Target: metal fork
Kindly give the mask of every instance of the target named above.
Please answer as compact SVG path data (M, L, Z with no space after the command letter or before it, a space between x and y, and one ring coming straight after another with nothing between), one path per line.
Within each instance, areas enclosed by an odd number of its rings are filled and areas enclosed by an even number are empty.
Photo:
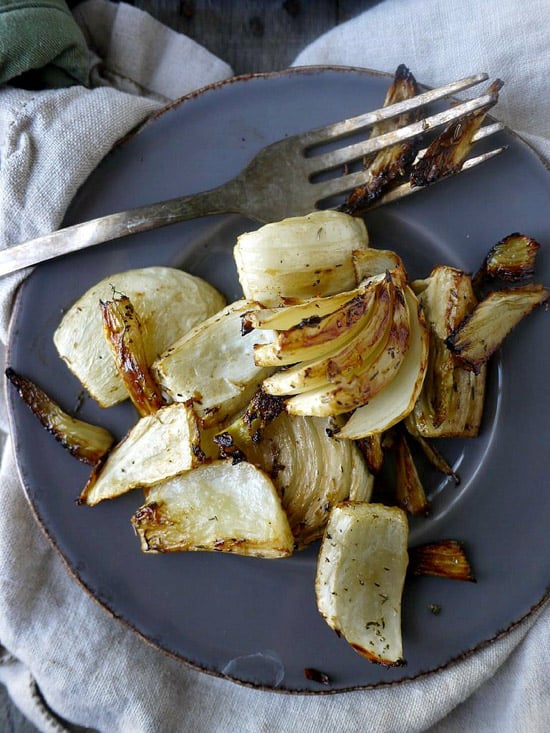
M219 187L189 196L185 196L112 214L67 227L18 245L0 251L0 276L5 275L55 257L138 232L147 231L181 221L215 214L238 213L262 223L310 213L328 200L365 183L367 171L347 172L347 166L389 146L424 135L428 131L447 124L481 108L489 107L497 101L497 94L490 92L392 131L315 155L315 149L368 130L376 124L414 110L472 87L488 79L488 75L483 73L470 76L397 103L348 119L278 141L262 149L237 176ZM417 190L406 183L380 199L377 206L402 197ZM466 161L463 168L471 168L503 150L499 148ZM478 130L477 140L503 128L499 122ZM319 180L324 172L339 170L343 173L327 180Z

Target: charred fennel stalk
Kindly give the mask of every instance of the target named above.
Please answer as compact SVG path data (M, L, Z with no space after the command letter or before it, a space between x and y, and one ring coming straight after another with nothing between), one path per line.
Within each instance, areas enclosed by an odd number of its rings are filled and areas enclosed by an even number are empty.
M115 440L110 432L103 428L74 418L67 413L38 386L28 379L16 373L12 368L8 368L5 373L6 377L17 390L21 397L41 423L74 457L87 464L96 464L107 452Z

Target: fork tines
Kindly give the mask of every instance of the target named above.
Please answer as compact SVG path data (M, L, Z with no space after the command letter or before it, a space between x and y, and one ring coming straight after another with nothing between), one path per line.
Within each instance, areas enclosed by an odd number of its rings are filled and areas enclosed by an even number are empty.
M299 137L307 155L304 161L311 180L320 179L326 172L343 168L343 175L319 181L319 201L325 201L345 192L352 192L341 209L355 214L405 196L430 184L482 163L501 152L505 147L500 147L470 159L466 160L473 144L503 129L503 125L495 123L482 127L488 111L497 101L503 81L496 79L484 93L472 99L453 103L446 109L419 114L424 107L487 80L488 74L479 74L415 95L373 111L311 131ZM315 148L349 136L368 132L375 126L371 136L331 150L319 150L316 155ZM425 147L419 150L423 140L433 136L433 131L444 127L442 132ZM350 170L359 160L364 162L361 170ZM397 74L393 84L398 83Z
M343 120L314 129L300 135L300 140L304 147L311 147L346 137L352 134L366 130L378 123L385 121L423 107L456 94L488 80L489 76L485 73L479 73L427 91L387 106Z
M371 201L368 207L370 209L386 204L422 190L429 184L419 185L414 185L410 180L390 189L379 198ZM464 160L459 171L442 175L436 180L443 180L448 177L459 172L469 170L491 159L506 150L506 146L500 146L477 156ZM472 138L472 143L477 142L504 129L504 124L497 122L480 129ZM418 154L417 158L419 158L426 152L426 148ZM345 205L341 208L345 211Z

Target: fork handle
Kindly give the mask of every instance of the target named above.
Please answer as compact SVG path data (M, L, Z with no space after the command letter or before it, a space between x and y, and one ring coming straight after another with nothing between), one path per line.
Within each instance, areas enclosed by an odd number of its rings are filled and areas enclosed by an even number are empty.
M238 184L234 179L221 186L193 195L181 197L104 216L85 222L66 227L23 243L9 247L0 251L0 277L62 255L135 233L147 231L185 220L223 213L238 213L238 203L241 199Z

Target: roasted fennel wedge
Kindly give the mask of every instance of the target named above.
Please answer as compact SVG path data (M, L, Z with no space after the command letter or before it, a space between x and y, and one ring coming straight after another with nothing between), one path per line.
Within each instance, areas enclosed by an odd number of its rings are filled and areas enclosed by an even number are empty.
M313 297L329 295L352 289L358 284L353 259L353 252L368 247L368 236L364 222L360 219L332 211L318 211L302 217L291 217L279 222L267 224L257 230L243 234L238 239L233 252L244 297L270 307L279 305L290 299L302 300Z
M476 582L475 576L464 547L459 541L446 539L411 548L409 552L409 572L414 575L431 576L466 582Z
M408 306L402 291L389 282L387 293L390 303L391 316L380 340L374 348L367 349L363 348L362 332L358 334L352 343L348 353L342 359L338 353L327 362L327 385L304 391L287 399L287 410L292 414L327 416L336 415L349 412L366 404L378 394L383 392L397 376L409 348L410 338L410 330ZM368 332L368 324L364 330Z
M356 409L337 434L339 438L358 439L383 432L405 418L412 410L422 389L427 367L429 339L424 317L414 293L408 286L404 292L408 307L410 330L409 346L397 373L392 381L366 404Z
M225 419L246 406L262 379L269 374L270 370L255 365L253 357L254 343L273 339L271 331L261 331L257 334L243 334L241 330L241 316L259 304L244 299L233 303L200 324L168 348L154 363L152 369L157 381L168 396L175 401L185 401L192 400L204 426L208 427L214 424L222 424Z
M253 328L268 329L279 331L284 331L312 321L313 319L322 318L334 312L344 305L356 294L360 293L360 287L355 291L345 291L334 295L309 298L303 301L274 307L257 309L246 312L242 317L242 329L245 334Z
M142 551L150 553L185 551L214 551L266 558L286 557L292 553L294 542L288 521L272 481L264 472L246 461L233 465L231 461L223 460L209 463L147 489L145 504L136 511L131 521L140 540Z
M27 378L17 373L11 368L6 368L5 376L17 390L21 398L28 406L44 428L54 436L56 440L76 458L84 463L93 465L100 461L108 451L115 440L109 431L104 428L78 419L70 415L64 410L39 386Z
M408 563L407 543L408 539L408 523L404 513L400 508L361 502L346 502L332 508L319 553L315 586L318 609L328 625L344 637L354 650L371 661L390 666L403 664L403 649L401 625L401 599Z
M349 441L340 441L332 437L338 423L333 419L293 416L280 411L273 419L261 420L257 412L263 403L268 411L273 399L256 400L256 406L232 422L216 439L223 448L223 454L238 460L245 459L263 469L273 480L288 518L297 548L301 549L321 537L332 506L348 498L369 501L372 493L373 479L357 446Z
M486 369L482 367L477 375L460 364L446 344L446 340L472 311L477 303L470 275L456 268L445 266L436 266L427 279L413 282L412 286L424 311L429 331L429 351L426 377L420 395L406 423L411 433L427 438L456 437L473 437L478 434L483 413L486 378Z
M397 505L409 514L414 516L423 515L427 516L430 511L430 504L427 497L404 431L399 431L394 440L395 466L395 496Z
M416 154L418 144L413 141L406 141L386 148L364 161L363 166L368 173L367 182L352 191L342 206L340 210L354 215L358 215L364 212L388 190L405 177ZM415 96L419 93L418 83L406 65L402 64L397 67L392 83L387 92L384 102L384 107ZM371 138L387 133L400 128L417 120L420 113L416 110L376 124L371 130Z
M523 286L494 291L481 301L475 308L446 339L446 343L459 363L476 374L480 373L489 359L501 345L512 329L538 306L546 302L550 296L550 290L539 284L528 284Z
M395 271L367 279L361 288L353 291L353 298L325 317L312 318L277 334L276 341L255 349L255 359L260 353L262 363L275 364L279 358L284 363L298 360L298 363L267 378L263 384L264 391L278 395L288 395L286 409L290 414L329 417L348 412L368 402L395 378L409 348L410 336L410 321L409 306L404 290L405 275L399 268ZM335 338L329 338L330 333L335 333Z
M393 313L393 303L386 279L381 281L369 283L368 296L372 301L365 316L361 320L359 330L341 346L336 345L320 358L302 361L284 370L279 370L264 380L263 387L268 393L276 395L294 395L320 388L329 389L332 377L359 363L365 365L367 360L372 361L380 352L389 332Z
M122 294L100 304L105 337L111 349L116 368L132 402L141 416L154 413L165 404L165 400L159 387L150 370L145 347L143 329L140 320L130 299Z
M156 413L142 417L132 428L121 442L116 445L103 462L99 463L92 471L91 475L79 498L79 503L92 506L106 499L111 499L138 487L146 487L193 468L201 463L200 437L197 417L191 405L184 403L175 403L161 408Z
M518 282L532 277L535 271L536 259L540 246L538 242L528 235L515 232L505 237L492 247L487 254L481 266L473 279L474 287L480 288L487 282L498 280L506 282Z
M483 107L456 121L451 122L430 144L414 164L410 173L410 182L412 186L425 186L444 178L457 174L461 169L474 144L473 138L483 123L489 110L498 100L498 94L504 83L498 78L489 86L487 93L492 95L491 101Z
M100 303L122 293L129 298L141 323L143 342L147 363L151 364L168 346L194 326L222 308L225 302L223 296L204 280L179 270L167 267L148 267L118 273L108 276L85 292L66 312L54 335L54 342L60 356L94 399L103 407L109 407L126 399L128 394L114 363L110 347L104 336Z
M267 366L281 366L318 358L331 353L349 341L361 331L369 320L375 304L375 289L366 285L349 293L349 300L335 310L322 316L316 315L306 318L284 330L278 330L274 341L256 347L254 353L255 364Z

